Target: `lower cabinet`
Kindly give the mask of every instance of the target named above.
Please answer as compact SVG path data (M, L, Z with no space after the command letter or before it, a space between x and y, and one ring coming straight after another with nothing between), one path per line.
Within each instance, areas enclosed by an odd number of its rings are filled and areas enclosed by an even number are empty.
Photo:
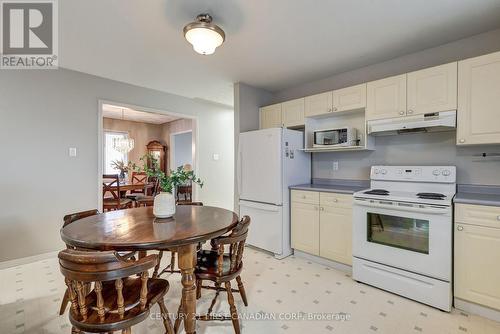
M296 249L315 255L319 255L319 206L314 204L302 203L295 202L297 203L292 203L291 210L291 224L292 248Z
M319 256L342 263L352 265L352 196L348 195L332 193L292 190L291 219L292 248L314 255Z
M500 310L500 208L488 206L457 204L455 211L454 254L454 291L455 297L481 305Z

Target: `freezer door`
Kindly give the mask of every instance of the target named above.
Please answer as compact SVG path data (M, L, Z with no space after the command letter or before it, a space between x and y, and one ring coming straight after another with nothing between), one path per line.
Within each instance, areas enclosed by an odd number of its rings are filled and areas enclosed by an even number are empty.
M238 181L238 190L240 199L265 203L270 203L278 205L282 204L282 128L272 128L268 129L246 132L240 134L238 163L237 167Z
M251 217L251 222L246 242L251 245L271 252L275 254L283 254L283 208L279 206L244 201L240 201L240 216L247 215Z

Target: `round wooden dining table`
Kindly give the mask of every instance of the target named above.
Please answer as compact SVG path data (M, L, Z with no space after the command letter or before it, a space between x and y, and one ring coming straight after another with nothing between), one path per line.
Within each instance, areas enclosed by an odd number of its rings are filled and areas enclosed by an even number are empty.
M196 290L194 272L196 264L196 252L197 244L222 235L231 230L238 222L238 216L234 212L221 208L206 206L177 206L175 215L168 219L159 219L154 216L152 207L145 207L122 210L111 211L78 220L66 226L61 229L61 237L66 244L80 248L95 250L137 251L142 252L150 250L177 250L179 258L178 264L182 277L182 302L184 306L184 325L186 334L196 333Z

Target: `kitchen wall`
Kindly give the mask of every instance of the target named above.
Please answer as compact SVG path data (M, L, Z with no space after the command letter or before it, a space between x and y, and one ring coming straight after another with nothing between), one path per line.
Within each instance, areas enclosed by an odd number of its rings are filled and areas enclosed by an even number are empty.
M138 165L142 165L140 158L144 156L147 152L146 145L153 140L159 141L165 144L162 140L163 125L154 124L107 118L103 118L103 129L105 130L127 132L130 138L134 139L134 149L129 152L128 159Z
M234 115L232 109L171 94L64 69L52 70L1 71L0 79L0 163L0 262L58 250L64 247L59 234L63 216L67 213L96 208L99 189L97 181L98 165L98 103L100 99L196 117L200 125L197 131L199 138L198 156L200 177L205 181L205 185L198 193L199 199L206 204L232 209L234 197ZM77 157L68 157L68 147L77 147ZM213 153L219 153L220 159L216 161L212 160Z
M456 165L458 169L458 182L463 183L500 185L500 158L481 158L473 156L485 152L491 152L500 153L500 146L468 147L464 148L455 146L455 132L448 133L420 134L380 137L376 139L376 150L372 152L314 153L312 157L312 178L368 179L370 166L376 164L405 164L428 165L442 164ZM331 76L324 79L289 88L275 93L273 102L278 102L353 85L407 72L493 52L500 50L500 29L443 45L376 64ZM332 161L339 161L339 170L334 172L332 168Z

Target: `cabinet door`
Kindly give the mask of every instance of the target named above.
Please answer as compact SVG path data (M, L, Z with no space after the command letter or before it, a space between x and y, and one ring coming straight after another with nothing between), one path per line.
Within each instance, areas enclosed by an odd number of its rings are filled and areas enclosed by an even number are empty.
M407 74L407 115L430 113L442 111L457 110L457 62L447 64L412 72Z
M367 83L367 96L366 119L369 120L406 116L406 74L391 77Z
M305 116L308 117L326 114L332 112L332 91L305 97Z
M291 204L291 234L292 248L315 255L319 255L319 206L316 204L295 203Z
M500 51L496 53L460 61L458 67L458 89L457 144L461 145L474 144L500 144Z
M285 127L299 126L304 125L304 115L305 99L301 98L282 103L282 113L283 123Z
M279 127L283 126L282 125L282 106L283 105L279 104L272 105L260 108L260 129Z
M454 289L456 297L485 306L500 310L500 230L499 229L455 223L455 243L454 248L455 278Z
M320 209L320 256L345 264L352 265L352 209L329 206L322 206Z
M366 107L366 84L361 84L355 86L349 87L342 89L336 90L332 92L332 97L333 105L332 112L338 112L352 110L361 109Z

